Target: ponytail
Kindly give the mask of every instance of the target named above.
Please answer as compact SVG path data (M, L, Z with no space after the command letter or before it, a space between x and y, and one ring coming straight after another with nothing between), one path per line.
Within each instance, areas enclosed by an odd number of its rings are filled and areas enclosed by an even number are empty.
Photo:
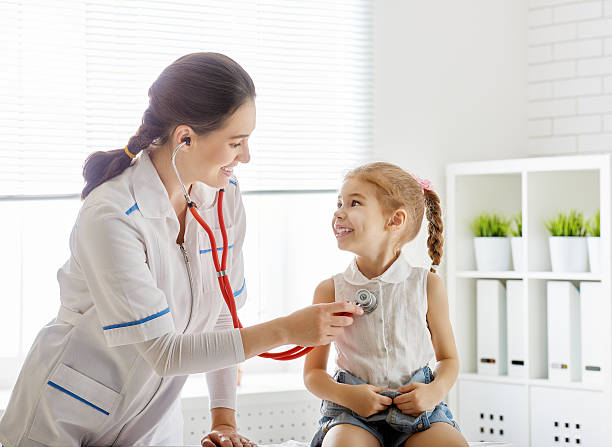
M436 266L440 265L443 249L444 238L443 237L443 225L440 202L438 195L432 190L425 189L423 192L425 201L426 215L428 222L428 236L427 243L429 255L432 260L432 264ZM437 271L432 267L430 271L434 273Z
M115 177L120 174L131 165L132 159L127 152L128 151L134 156L149 146L161 133L161 129L156 129L155 121L149 108L144 114L142 123L135 135L130 138L126 147L127 151L124 149L120 149L107 151L98 151L91 154L87 157L83 169L83 174L86 184L81 194L81 198L85 199L92 190L101 184Z

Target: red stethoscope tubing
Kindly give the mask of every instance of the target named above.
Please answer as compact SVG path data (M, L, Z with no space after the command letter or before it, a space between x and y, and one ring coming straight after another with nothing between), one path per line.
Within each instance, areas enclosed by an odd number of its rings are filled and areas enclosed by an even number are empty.
M215 268L217 273L220 290L229 309L232 317L234 327L239 329L243 327L238 317L232 289L226 271L228 244L227 235L223 217L222 208L224 189L219 190L217 211L223 240L223 247L221 264L219 261L216 248L216 242L212 231L208 225L196 210L196 205L192 202L188 202L188 208L193 216L207 233L211 244L211 251ZM297 346L286 351L275 353L266 352L259 355L260 357L286 361L298 358L310 352L315 347L305 347Z

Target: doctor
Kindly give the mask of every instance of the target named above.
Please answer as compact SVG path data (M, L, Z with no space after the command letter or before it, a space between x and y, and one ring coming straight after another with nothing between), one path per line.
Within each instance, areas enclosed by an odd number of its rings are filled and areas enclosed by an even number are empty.
M188 211L182 191L171 164L172 150L187 140L176 157L176 165L194 203L221 242L216 205L218 188L226 188L223 213L229 239L228 274L238 307L245 302L247 290L243 267L242 247L245 233L245 216L238 182L231 172L236 165L250 161L248 139L255 126L254 84L248 74L232 59L216 53L194 53L181 57L165 69L149 89L150 101L140 127L124 149L91 154L84 166L85 187L82 194L84 200L70 238L71 257L58 272L61 306L57 317L41 329L30 350L0 425L0 442L6 447L30 446L133 445L182 445L180 393L188 374L206 372L213 428L202 441L203 446L250 446L254 444L235 430L237 363L284 344L325 345L352 323L352 317L333 315L342 311L361 315L361 309L349 302L311 306L283 317L251 327L236 329L220 292L210 252L217 249Z

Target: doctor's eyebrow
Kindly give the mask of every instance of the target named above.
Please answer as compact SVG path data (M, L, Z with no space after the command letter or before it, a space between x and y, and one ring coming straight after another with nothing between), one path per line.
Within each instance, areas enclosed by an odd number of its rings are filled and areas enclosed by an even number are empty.
M249 137L249 134L241 134L243 135L238 135L231 137L228 138L230 139L235 139Z

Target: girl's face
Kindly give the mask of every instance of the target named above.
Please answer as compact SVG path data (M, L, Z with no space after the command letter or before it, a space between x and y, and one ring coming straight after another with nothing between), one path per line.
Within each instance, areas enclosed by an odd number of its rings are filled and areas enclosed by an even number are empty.
M205 183L213 188L221 188L227 186L234 167L239 163L249 163L250 157L248 139L255 127L255 105L253 101L249 101L237 109L227 120L224 127L205 135L192 137L191 147L185 147L189 153L189 157L185 157L185 164L183 168L186 172L185 177Z
M338 197L337 209L334 214L332 221L332 227L337 240L338 248L349 251L361 256L373 255L373 251L378 252L389 243L390 233L387 229L387 221L376 195L376 187L370 183L354 178L349 178L343 184Z

